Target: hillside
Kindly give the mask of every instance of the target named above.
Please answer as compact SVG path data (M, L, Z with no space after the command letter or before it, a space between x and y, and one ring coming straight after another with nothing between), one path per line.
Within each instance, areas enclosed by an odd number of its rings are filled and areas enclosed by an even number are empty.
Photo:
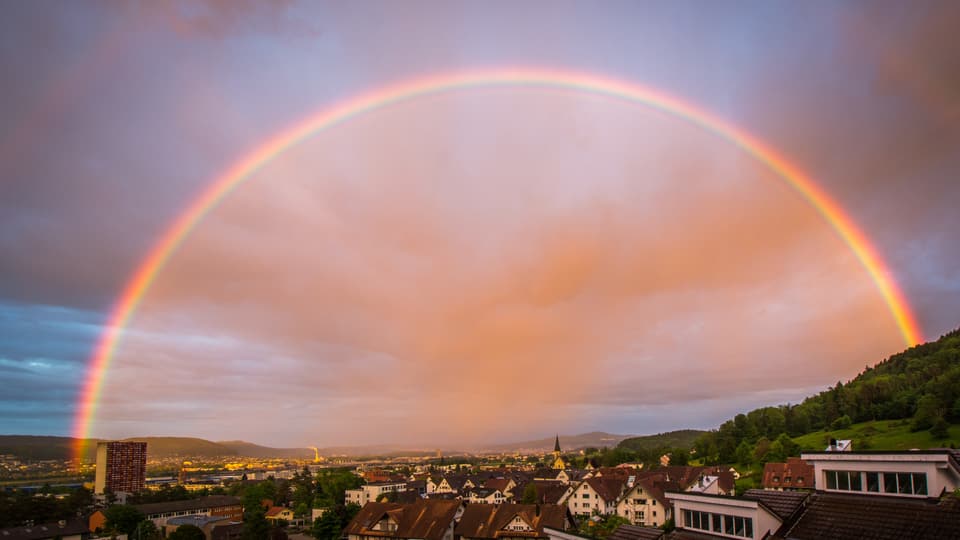
M227 447L204 439L187 437L137 437L124 439L126 441L147 442L148 456L152 458L167 457L214 457L239 455L236 451Z
M698 437L704 435L707 431L687 429L674 431L652 435L633 437L624 440L619 443L618 447L636 451L644 451L667 448L691 448Z
M823 450L831 438L852 440L854 450L896 450L923 449L943 447L945 442L960 442L960 425L953 425L948 428L948 435L946 439L936 438L928 430L912 431L909 420L884 420L853 424L848 428L837 430L821 430L793 438L801 450Z
M632 436L628 435L620 435L603 432L592 432L576 435L559 435L560 444L563 451L568 452L590 447L598 448L609 447L614 447L623 440ZM490 445L479 449L480 452L501 452L526 451L537 452L552 451L556 441L555 436L541 439Z
M314 451L307 448L274 448L262 446L244 441L217 441L216 444L232 451L239 456L255 458L268 458L272 457L294 459L306 459L314 457Z
M694 443L698 454L711 462L725 463L761 461L779 459L796 451L794 439L802 446L820 447L824 437L849 438L862 440L859 448L887 449L889 444L897 447L947 446L960 444L956 427L960 422L960 329L947 333L938 340L910 348L868 368L846 383L841 382L797 405L785 405L756 409L724 422L718 430L706 433Z
M0 454L11 454L26 460L62 460L71 458L78 440L70 437L21 435L0 435ZM94 456L97 440L90 440L87 446L89 459Z

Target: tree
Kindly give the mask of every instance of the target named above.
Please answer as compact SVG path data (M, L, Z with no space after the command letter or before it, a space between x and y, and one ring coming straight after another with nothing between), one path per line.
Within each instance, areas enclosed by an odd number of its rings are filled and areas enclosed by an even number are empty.
M521 503L526 504L533 504L537 503L538 494L536 485L531 481L524 489L522 497Z
M161 536L160 532L152 520L145 519L139 523L138 523L130 537L131 540L160 540Z
M205 535L202 529L194 525L188 524L180 526L172 533L168 536L168 540L205 540Z
M936 397L931 394L926 394L921 397L917 403L917 408L911 426L911 431L918 431L931 428L937 420L942 416L939 410L939 402Z
M949 425L945 419L941 417L937 418L929 430L932 436L936 439L947 439L949 436L949 430L948 432Z
M130 535L135 531L139 523L145 519L145 515L133 506L125 505L114 505L109 507L103 512L106 519L105 524L106 529L114 532Z
M737 446L736 452L737 462L746 466L748 466L752 464L754 460L753 451L753 446L748 441L744 440Z
M320 517L315 520L310 532L311 535L319 540L339 540L344 529L360 510L360 506L352 503L348 505L338 505L328 510Z

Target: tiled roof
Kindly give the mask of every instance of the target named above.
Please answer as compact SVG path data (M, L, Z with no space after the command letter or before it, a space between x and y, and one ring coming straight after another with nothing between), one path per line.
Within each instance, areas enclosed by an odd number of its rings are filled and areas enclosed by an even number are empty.
M782 520L787 520L802 506L806 499L810 496L810 492L800 491L779 491L756 489L750 489L743 494L743 498L758 501L762 503Z
M498 489L502 492L505 492L510 481L510 479L504 478L491 478L486 480L483 484L484 488L494 489Z
M815 481L814 467L801 459L797 458L789 458L786 463L767 463L764 468L762 483L764 487L771 488L813 488Z
M612 502L619 498L623 490L625 479L621 477L613 476L605 476L598 478L590 478L585 481L604 501Z
M397 538L413 538L427 540L441 540L452 523L460 501L434 500L423 500L412 504L380 503L371 502L364 505L345 530L345 534L363 535ZM391 532L370 530L384 515L388 515L397 522L397 529Z
M658 528L644 527L632 525L621 525L612 533L607 538L607 540L658 540L664 537L665 531Z
M815 493L811 498L795 523L785 529L784 538L798 540L828 538L868 538L876 540L897 540L901 539L924 540L941 540L960 539L960 500L952 496L946 497L943 501L919 500L897 497L824 493Z
M467 538L496 538L500 536L526 536L546 539L547 535L543 532L544 526L557 530L564 530L566 507L556 505L502 504L498 506L473 504L466 506L455 531L455 535ZM535 531L519 534L515 531L501 532L518 514Z
M152 503L137 505L135 507L146 515L150 515L174 512L198 510L228 506L237 506L241 505L241 498L230 496L215 495L196 499L166 502Z
M44 523L37 525L16 527L0 529L0 539L5 540L43 540L57 538L64 536L75 535L80 535L90 532L86 520L72 519L66 521L61 528L59 522Z

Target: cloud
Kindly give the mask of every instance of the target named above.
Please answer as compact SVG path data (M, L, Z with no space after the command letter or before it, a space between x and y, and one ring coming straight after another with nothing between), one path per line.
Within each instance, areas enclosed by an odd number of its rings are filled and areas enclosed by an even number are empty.
M580 422L591 404L630 408L721 399L736 385L790 393L876 359L877 352L897 346L891 319L860 265L813 210L760 164L728 157L729 145L676 120L614 104L570 115L583 97L505 91L491 96L457 95L396 107L311 139L259 173L206 218L168 264L140 310L112 368L98 428L109 434L127 432L133 418L178 416L177 429L219 430L209 425L209 409L238 411L251 434L291 439L273 424L280 413L325 443L382 441L478 443L543 428L545 422ZM121 387L144 398L140 409L126 406ZM657 133L662 142L638 149L632 143ZM451 123L451 113L467 109L478 117ZM853 338L864 331L888 337L873 343ZM471 144L470 156L456 159L460 144Z

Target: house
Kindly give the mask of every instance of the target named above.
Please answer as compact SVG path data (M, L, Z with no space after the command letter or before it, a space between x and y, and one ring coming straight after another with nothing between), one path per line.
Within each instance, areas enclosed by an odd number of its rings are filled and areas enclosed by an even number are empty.
M803 452L802 457L813 469L817 490L749 490L739 498L687 492L669 492L665 495L673 504L677 529L669 536L672 540L739 537L761 539L769 535L797 540L811 540L823 538L920 539L960 539L960 498L953 493L960 485L960 451L945 449L934 450L857 452L847 451Z
M70 519L33 525L5 528L0 529L0 539L7 540L85 540L91 537L87 521L80 519Z
M479 504L493 504L498 505L504 503L507 499L500 490L485 488L476 488L465 492L466 498L470 503Z
M636 480L627 490L617 503L616 513L629 521L632 525L658 527L672 517L672 505L666 498L663 487L664 482L662 476L650 476Z
M177 530L181 525L192 525L200 528L203 532L206 539L213 539L213 530L238 523L227 517L219 516L193 515L191 516L185 516L169 518L164 526L165 537Z
M762 485L764 489L778 490L803 489L815 489L815 472L814 467L802 459L795 457L789 457L786 463L776 463L772 462L765 464L763 474Z
M176 517L201 515L225 517L235 521L243 521L243 509L241 501L238 497L217 495L186 500L144 504L134 506L156 525L158 529L163 529L168 519ZM106 522L106 518L102 510L98 510L89 517L88 526L91 532L102 530Z
M521 538L527 539L534 538L549 539L544 529L548 528L560 530L566 530L572 527L572 518L564 506L556 505L543 505L511 504L507 503L496 507L487 505L466 505L455 530L455 536L463 540L483 540Z
M843 451L803 452L801 458L813 466L815 483L818 490L828 492L865 493L881 496L912 497L937 497L946 491L953 491L960 488L960 451L943 449L938 450L886 451L867 451L863 452Z
M382 496L389 493L402 491L406 490L407 483L404 481L394 481L390 482L375 482L366 484L358 488L345 491L345 504L356 504L362 506L371 501L379 501Z
M294 512L290 508L278 507L275 506L268 509L265 515L266 519L275 523L280 521L291 522L294 520Z
M481 485L485 488L490 489L495 489L500 491L505 495L513 495L512 491L518 484L511 478L489 478Z
M460 501L438 500L422 500L412 504L370 502L364 505L343 531L348 540L379 540L386 538L428 540L454 540L454 521L460 507Z
M776 533L784 523L784 518L760 500L699 493L679 492L670 492L666 495L673 504L676 518L675 526L680 530L703 534L707 537L727 537L757 539L762 539ZM774 494L779 492L765 492Z
M608 515L616 513L617 502L625 488L625 480L616 476L598 477L589 478L578 485L567 499L570 512L575 515L584 515L601 514Z

